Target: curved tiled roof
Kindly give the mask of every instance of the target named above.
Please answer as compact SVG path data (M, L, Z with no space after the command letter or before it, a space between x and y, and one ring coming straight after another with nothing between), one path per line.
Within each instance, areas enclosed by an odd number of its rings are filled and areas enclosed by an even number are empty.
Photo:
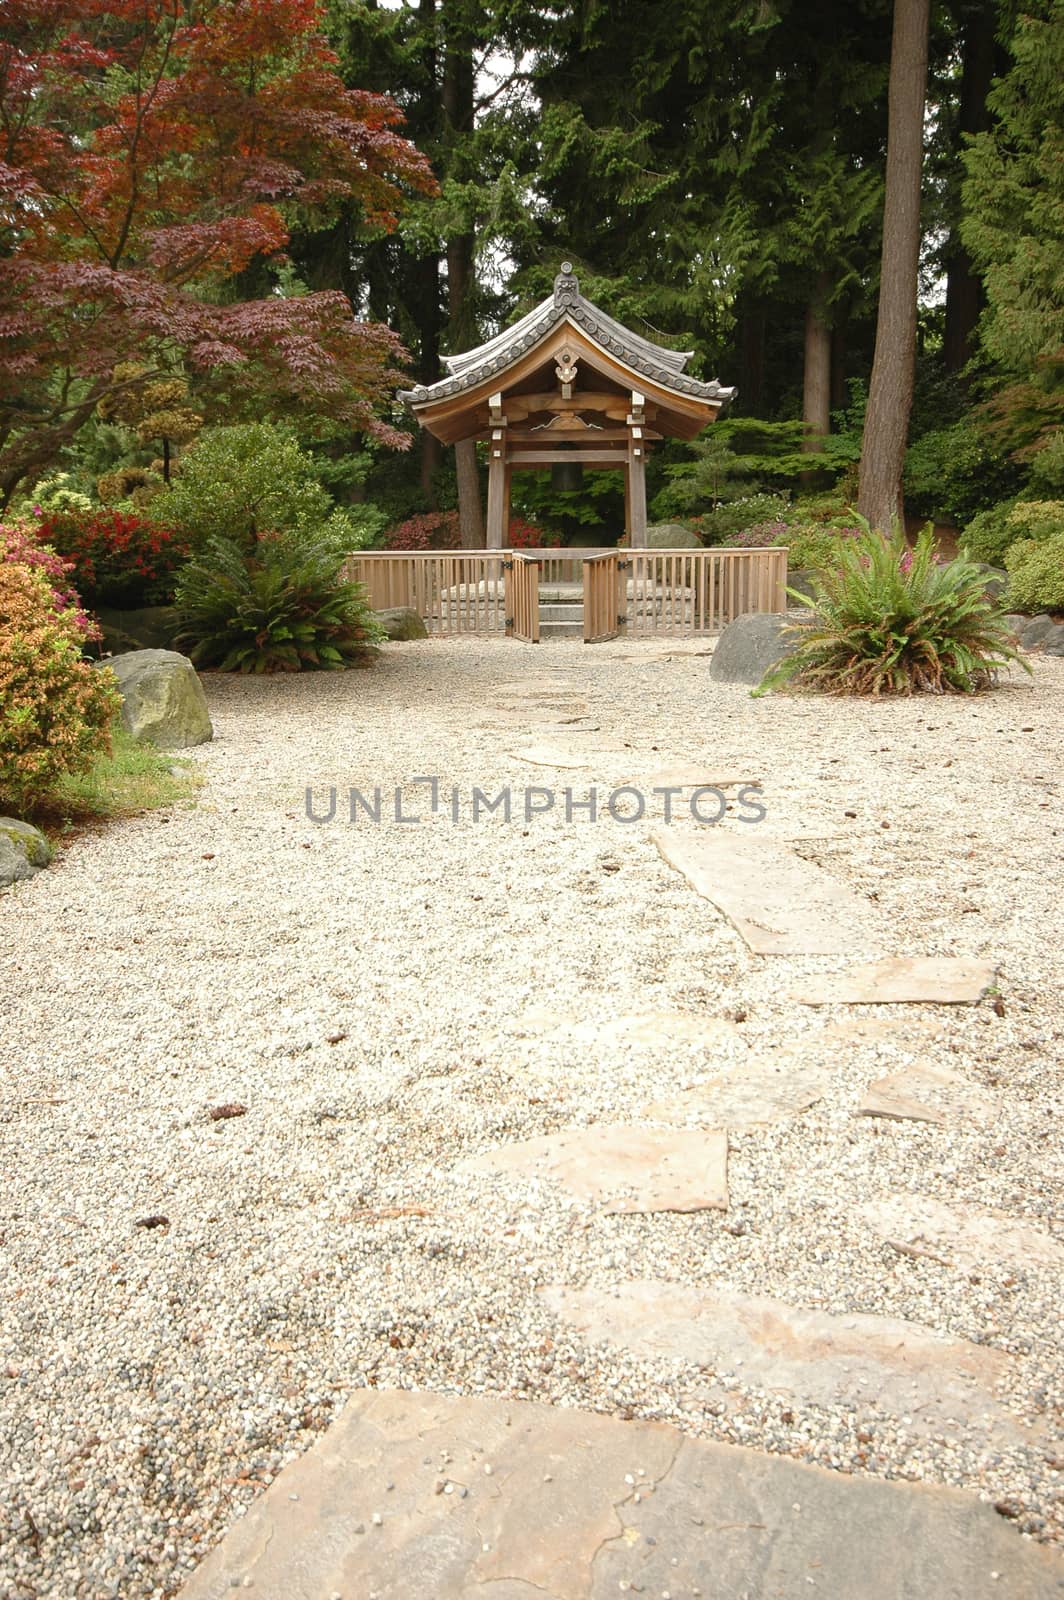
M415 406L452 397L482 385L494 375L503 372L567 319L613 356L640 375L676 393L723 405L732 399L736 391L712 380L704 383L682 371L692 352L677 352L658 345L632 332L581 295L577 278L569 263L563 263L551 296L509 328L476 349L443 359L451 375L429 386L421 385L400 394L400 398Z

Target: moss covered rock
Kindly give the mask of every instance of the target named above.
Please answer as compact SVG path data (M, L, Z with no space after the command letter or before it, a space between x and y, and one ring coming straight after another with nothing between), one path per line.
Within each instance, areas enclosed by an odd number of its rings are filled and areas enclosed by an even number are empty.
M31 877L50 863L52 852L48 841L40 831L28 823L8 817L0 817L0 888Z

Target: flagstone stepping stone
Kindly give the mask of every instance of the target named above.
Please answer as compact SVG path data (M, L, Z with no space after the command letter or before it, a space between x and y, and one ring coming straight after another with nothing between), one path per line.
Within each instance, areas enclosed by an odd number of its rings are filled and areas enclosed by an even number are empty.
M707 832L692 834L657 829L651 836L666 861L680 872L696 892L713 903L727 918L754 954L829 955L850 954L875 942L870 935L870 916L867 906L853 891L786 847L781 841Z
M563 720L580 718L588 713L588 702L571 698L542 698L530 697L526 699L501 702L490 708L495 721L501 719L513 724L558 723Z
M763 779L753 776L739 777L718 775L707 771L704 767L692 764L662 768L644 776L636 774L631 781L649 791L655 788L680 788L686 790L699 787L730 789L744 786L759 787Z
M339 1417L306 1454L289 1464L204 1561L181 1592L181 1600L228 1600L235 1590L276 1600L413 1600L617 1600L618 1593L768 1600L811 1593L841 1600L1061 1600L1061 1564L1051 1551L1021 1539L989 1505L958 1489L846 1476L753 1450L689 1438L670 1426L494 1398L367 1390L354 1394Z
M910 1321L866 1313L831 1313L787 1304L781 1300L725 1290L700 1290L660 1280L640 1280L609 1291L551 1286L540 1292L552 1311L583 1334L589 1344L614 1344L638 1354L678 1359L741 1377L742 1383L816 1405L877 1405L899 1416L912 1416L914 1426L934 1428L949 1418L977 1423L986 1413L1003 1427L1017 1426L993 1393L1009 1366L1009 1358L997 1350L942 1335Z
M976 1004L996 978L995 964L968 958L932 957L892 957L854 968L843 974L832 974L809 978L791 997L805 1005L913 1003Z
M862 1204L860 1214L882 1239L916 1256L926 1256L962 1270L996 1264L1024 1267L1059 1267L1064 1265L1064 1246L1048 1234L1002 1212L968 1206L951 1206L926 1195L898 1194Z
M532 746L510 752L514 759L530 764L565 769L579 770L591 768L592 763L586 756L565 752L549 746Z
M740 1031L733 1023L697 1013L677 1011L623 1014L598 1021L562 1013L547 1006L536 1006L523 1013L516 1023L520 1033L566 1036L578 1041L611 1046L621 1045L663 1048L671 1045L712 1046L734 1043L741 1039Z
M675 1095L645 1106L640 1114L652 1120L685 1123L695 1122L714 1128L742 1127L774 1122L800 1113L816 1103L825 1094L831 1078L826 1071L785 1060L777 1062L761 1058L742 1060L722 1072Z
M908 1067L880 1078L870 1084L857 1108L857 1114L895 1120L923 1121L942 1126L957 1127L967 1122L986 1123L993 1120L998 1108L997 1099L978 1085L958 1074L921 1059Z
M603 1210L611 1214L727 1209L727 1137L723 1131L656 1131L626 1126L594 1125L544 1135L488 1151L461 1164L459 1172L503 1174L553 1180L581 1199L604 1203Z

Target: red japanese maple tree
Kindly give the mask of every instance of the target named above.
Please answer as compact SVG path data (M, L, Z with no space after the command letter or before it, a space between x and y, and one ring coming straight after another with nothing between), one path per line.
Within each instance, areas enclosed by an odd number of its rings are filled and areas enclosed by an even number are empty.
M356 204L366 226L392 229L404 186L430 191L434 184L426 158L395 131L402 119L392 100L344 87L320 28L318 0L5 0L0 12L0 507L22 481L46 469L117 383L146 383L181 364L230 417L273 412L344 422L397 446L407 441L380 416L396 380L401 348L389 329L359 320L339 291L239 300L237 277L255 261L282 253L292 227L327 223L341 205ZM136 359L137 377L115 377L115 367Z

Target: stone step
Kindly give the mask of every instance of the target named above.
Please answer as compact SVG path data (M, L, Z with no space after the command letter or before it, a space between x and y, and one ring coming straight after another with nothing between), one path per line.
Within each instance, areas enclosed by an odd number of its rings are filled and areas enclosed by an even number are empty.
M541 623L546 622L582 622L583 612L582 602L554 603L540 604L539 613Z
M290 1600L411 1600L466 1600L541 1595L567 1600L615 1600L619 1593L682 1597L819 1596L829 1600L1045 1600L1060 1594L1059 1556L1020 1539L988 1503L955 1488L848 1476L749 1449L688 1437L671 1426L505 1399L369 1389L354 1392L339 1420L248 1508L181 1591L181 1600L222 1600L235 1590Z
M583 638L583 623L581 618L571 621L544 621L541 618L540 637L560 637Z

